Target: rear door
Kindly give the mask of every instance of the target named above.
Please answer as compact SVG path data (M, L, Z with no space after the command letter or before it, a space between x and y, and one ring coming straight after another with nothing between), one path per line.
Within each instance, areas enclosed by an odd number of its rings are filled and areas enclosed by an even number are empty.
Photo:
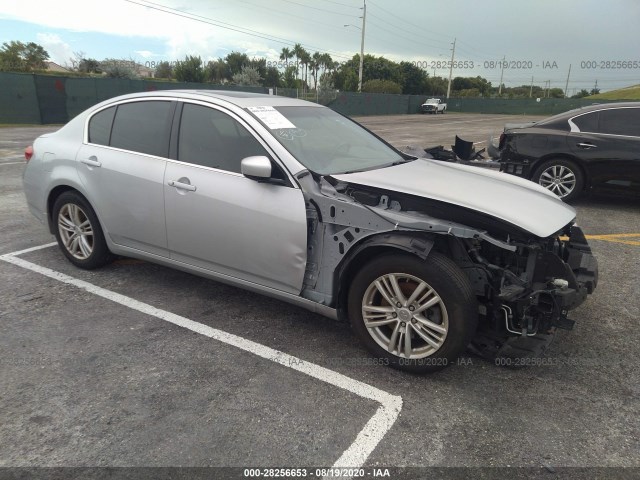
M214 272L295 294L301 290L306 262L306 221L305 204L301 191L289 182L283 170L261 141L250 131L240 118L229 112L205 104L185 103L180 114L180 129L176 139L175 160L168 161L165 177L164 192L168 241L172 259ZM240 162L244 157L262 155L271 157L274 182L261 183L243 176L240 172Z
M91 203L98 215L110 239L116 244L150 253L168 257L164 210L163 180L168 152L171 122L176 103L170 100L146 100L122 103L99 112L89 120L87 139L77 154L79 176Z
M571 120L579 127L580 132L570 134L569 141L574 153L582 159L587 166L592 184L604 184L614 187L628 187L634 184L640 185L640 108L613 108L590 113Z

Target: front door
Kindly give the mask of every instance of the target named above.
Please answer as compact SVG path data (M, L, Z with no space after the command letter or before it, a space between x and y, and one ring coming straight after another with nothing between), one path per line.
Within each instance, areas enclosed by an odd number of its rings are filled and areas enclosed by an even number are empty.
M257 182L240 174L240 161L246 157L256 155L269 156L263 145L245 128L239 120L226 113L204 105L185 103L182 111L176 161L168 160L164 181L164 192L168 245L173 259L214 272L295 294L301 291L306 261L306 225L305 204L301 191L289 185ZM271 160L275 169L279 168L276 162Z

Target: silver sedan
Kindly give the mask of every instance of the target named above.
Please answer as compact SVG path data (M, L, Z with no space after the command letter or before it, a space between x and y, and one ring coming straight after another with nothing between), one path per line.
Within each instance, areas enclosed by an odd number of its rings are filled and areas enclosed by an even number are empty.
M29 209L52 230L65 256L79 268L97 268L118 255L135 257L177 268L285 300L321 314L350 321L354 331L372 354L391 366L415 372L435 371L451 363L468 346L490 356L530 354L529 342L546 339L553 330L573 326L566 313L579 305L597 284L597 265L579 228L574 225L575 211L542 187L513 176L413 157L402 153L355 122L322 106L289 98L234 92L197 91L165 91L116 97L88 109L55 133L40 136L27 151L24 184Z

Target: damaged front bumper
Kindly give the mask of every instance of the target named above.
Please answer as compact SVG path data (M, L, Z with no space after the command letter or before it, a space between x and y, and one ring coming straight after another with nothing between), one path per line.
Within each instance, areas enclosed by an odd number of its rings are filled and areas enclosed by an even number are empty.
M488 298L483 308L486 315L486 323L472 343L472 349L485 357L517 359L541 357L551 342L557 329L571 330L576 322L568 318L569 312L580 306L598 285L598 265L582 231L578 226L574 225L565 229L566 235L547 240L553 244L529 246L528 254L519 258L527 264L518 273L502 270L502 275L495 279L501 284L496 295Z
M498 296L503 303L500 308L506 330L512 334L532 336L538 333L545 333L554 328L571 329L575 322L567 317L569 311L581 305L597 286L598 278L598 266L582 231L578 226L571 226L568 237L559 238L551 251L531 251L527 266L528 286L512 284L502 288Z

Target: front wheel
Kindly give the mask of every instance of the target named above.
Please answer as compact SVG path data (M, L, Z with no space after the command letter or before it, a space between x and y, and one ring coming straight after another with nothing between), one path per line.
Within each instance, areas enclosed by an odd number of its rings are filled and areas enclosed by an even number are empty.
M111 260L111 256L98 220L96 214L84 197L72 190L61 194L55 201L52 212L52 218L56 225L55 234L58 243L62 251L69 261L80 268L93 269L102 266Z
M577 198L582 192L584 185L584 177L581 170L574 162L564 159L552 159L544 162L536 169L531 179L535 182L546 188L555 194L563 200L568 202Z
M423 373L437 371L453 363L468 344L476 330L478 313L476 299L468 279L452 260L433 251L425 261L406 254L389 254L374 259L355 275L349 292L348 309L352 328L367 348L384 363L399 369L416 373Z

